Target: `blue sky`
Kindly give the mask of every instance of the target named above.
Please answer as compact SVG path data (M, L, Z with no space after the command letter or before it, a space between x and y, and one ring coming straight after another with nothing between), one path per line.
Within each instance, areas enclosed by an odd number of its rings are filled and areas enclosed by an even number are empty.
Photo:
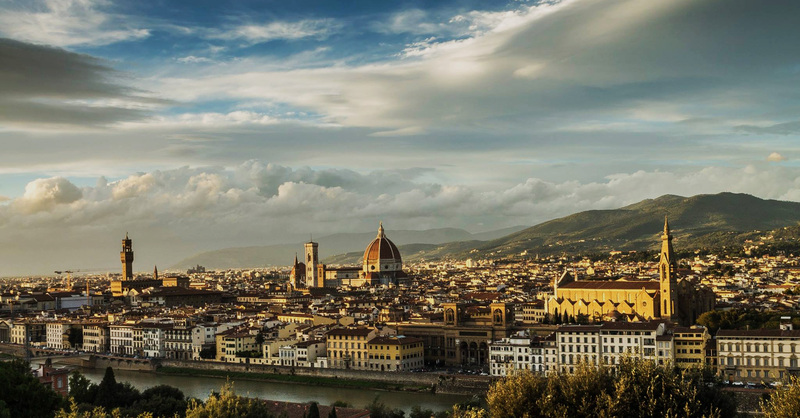
M793 1L690 0L438 1L236 1L0 0L0 257L0 275L32 271L36 251L47 251L59 269L81 268L70 264L112 265L119 237L128 231L141 242L144 263L166 265L197 251L224 247L291 242L313 234L371 230L382 219L388 230L458 227L474 231L534 224L585 209L612 208L669 193L684 195L728 191L749 193L765 198L800 201L798 137L800 130L800 32L796 24L800 4Z

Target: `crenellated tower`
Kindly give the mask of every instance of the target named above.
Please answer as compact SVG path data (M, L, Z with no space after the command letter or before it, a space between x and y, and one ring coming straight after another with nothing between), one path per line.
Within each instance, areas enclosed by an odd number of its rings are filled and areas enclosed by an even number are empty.
M132 240L129 238L127 232L125 237L122 241L122 250L120 253L120 257L122 265L122 276L121 280L133 280L133 273L132 264L134 260L134 253L132 249Z

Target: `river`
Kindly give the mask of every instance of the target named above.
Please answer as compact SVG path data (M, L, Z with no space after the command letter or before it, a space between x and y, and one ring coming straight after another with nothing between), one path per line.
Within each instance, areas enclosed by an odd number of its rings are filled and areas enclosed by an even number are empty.
M400 409L408 413L414 405L435 411L450 410L454 404L470 398L465 396L410 392L392 392L375 390L303 385L297 384L240 380L234 382L234 390L239 395L279 401L297 402L301 403L315 401L324 405L329 405L337 401L344 401L360 409L373 401L376 397L388 407ZM139 390L162 384L180 388L186 396L206 399L212 391L218 391L225 382L223 378L164 375L146 372L114 370L117 382L128 382ZM80 369L91 382L98 383L102 380L105 370L101 369Z

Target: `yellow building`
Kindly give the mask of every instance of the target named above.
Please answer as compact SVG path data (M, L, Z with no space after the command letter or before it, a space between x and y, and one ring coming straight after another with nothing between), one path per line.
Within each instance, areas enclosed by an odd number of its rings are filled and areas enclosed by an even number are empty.
M423 367L424 360L424 356L423 340L419 338L399 336L386 336L384 337L377 337L370 340L367 348L369 363L369 370L378 371L407 371Z
M677 366L682 368L697 367L701 368L706 366L706 349L711 337L707 329L702 326L693 326L691 327L678 327L673 330L674 361Z
M641 320L665 319L688 324L692 323L701 313L714 309L714 293L709 289L699 287L690 280L677 280L677 260L674 253L669 225L665 218L659 264L659 280L618 280L614 281L602 280L576 280L566 271L554 284L554 292L547 302L547 311L551 317L587 315L590 320L616 319L621 316L626 316L630 319Z
M330 331L326 334L326 347L328 355L328 363L330 368L365 370L369 370L368 353L368 342L377 336L377 330L373 328L338 328Z
M257 352L260 356L260 347L256 340L256 335L251 333L247 330L242 330L233 328L216 335L216 350L217 348L216 361L236 362L236 353L245 352Z

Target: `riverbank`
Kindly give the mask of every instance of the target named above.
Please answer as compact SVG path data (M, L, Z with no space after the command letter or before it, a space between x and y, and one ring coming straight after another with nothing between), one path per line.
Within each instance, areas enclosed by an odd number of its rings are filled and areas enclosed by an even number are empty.
M435 387L424 385L414 385L376 381L372 381L352 379L341 379L337 377L328 377L286 374L280 374L261 372L249 372L218 370L208 370L184 367L173 367L167 366L159 368L154 372L158 374L195 377L229 378L233 380L244 380L299 384L313 386L321 386L371 389L389 391L426 392L434 392Z

